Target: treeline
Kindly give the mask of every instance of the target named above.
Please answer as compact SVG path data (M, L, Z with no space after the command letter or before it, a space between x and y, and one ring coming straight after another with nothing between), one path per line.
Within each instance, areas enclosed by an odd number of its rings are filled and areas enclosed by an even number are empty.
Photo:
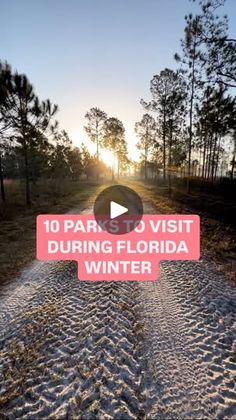
M151 101L141 100L141 104L147 112L135 126L136 133L139 139L138 146L142 152L144 177L148 177L148 168L154 170L162 170L165 181L166 175L177 171L187 177L187 190L190 191L190 178L196 176L214 182L219 175L227 175L232 179L235 173L236 135L236 98L233 91L236 86L236 39L230 38L228 17L222 14L221 7L225 4L225 0L201 0L200 5L200 12L194 16L190 14L185 17L186 24L180 53L176 53L174 57L179 66L176 70L165 68L159 74L154 75L150 83Z
M105 149L111 152L112 158L110 164L112 171L112 179L114 179L116 172L117 178L122 173L126 172L129 162L128 156L127 143L125 137L125 129L123 124L118 118L114 117L108 117L105 112L98 108L95 107L90 109L90 111L86 113L85 118L87 123L84 128L88 135L91 141L96 144L96 157L99 162L100 158L100 149Z
M13 179L25 179L25 196L27 205L31 205L31 186L36 183L40 177L63 179L65 177L77 178L83 171L89 176L94 172L94 168L97 163L84 146L80 148L74 147L72 142L67 133L59 128L59 125L55 118L58 109L57 105L52 104L49 99L41 101L36 94L32 85L26 75L17 73L12 71L11 66L7 63L0 63L0 172L1 198L4 203L6 200L6 195L4 185L4 181L6 177Z
M100 147L104 147L114 154L114 162L111 162L113 178L115 170L121 172L128 165L127 146L125 139L125 131L122 123L116 118L108 118L106 113L96 108L92 108L85 116L87 124L85 128L91 140L96 142L97 148L96 156L91 155L84 145L79 148L74 146L66 131L60 128L55 118L58 110L57 105L52 104L50 100L41 101L36 94L32 85L26 75L13 72L9 63L0 63L0 180L1 198L4 203L7 199L4 182L6 178L25 180L25 194L26 204L30 207L32 198L31 189L41 177L49 179L63 179L68 177L73 180L77 179L83 174L87 177L98 177L105 173L109 173L110 169L103 162L99 154ZM115 159L118 164L118 168L114 168Z

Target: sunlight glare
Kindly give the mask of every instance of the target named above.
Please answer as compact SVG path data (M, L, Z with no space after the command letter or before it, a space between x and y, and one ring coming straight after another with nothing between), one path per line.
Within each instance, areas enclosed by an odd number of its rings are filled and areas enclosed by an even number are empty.
M109 167L114 169L114 171L116 171L118 166L117 158L114 154L114 153L106 149L101 149L100 152L100 157L103 162Z

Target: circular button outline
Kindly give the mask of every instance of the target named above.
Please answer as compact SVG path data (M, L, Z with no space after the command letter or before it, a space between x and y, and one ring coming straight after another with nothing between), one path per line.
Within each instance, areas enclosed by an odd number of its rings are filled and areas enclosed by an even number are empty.
M141 220L143 215L143 204L141 199L139 195L132 189L120 184L116 184L109 187L106 187L97 197L94 203L94 215L95 219L102 230L109 232L111 234L121 235L129 233L137 227ZM110 205L111 201L116 202L121 205L128 208L128 211L124 214L117 217L113 219L110 218Z

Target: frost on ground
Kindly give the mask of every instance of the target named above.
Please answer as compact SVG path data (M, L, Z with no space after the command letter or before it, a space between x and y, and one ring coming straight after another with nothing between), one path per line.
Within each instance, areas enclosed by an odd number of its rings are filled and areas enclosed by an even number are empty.
M160 277L156 283L78 282L76 264L67 262L36 262L14 283L2 289L0 297L0 417L10 419L67 418L96 419L143 419L236 418L236 290L206 262L202 260L198 262L166 262L161 264Z

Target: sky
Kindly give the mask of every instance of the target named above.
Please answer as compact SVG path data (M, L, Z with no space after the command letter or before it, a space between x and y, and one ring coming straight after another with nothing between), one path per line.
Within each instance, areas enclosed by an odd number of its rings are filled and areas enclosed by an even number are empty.
M144 112L139 99L150 99L149 85L152 77L166 67L175 68L174 53L180 51L180 40L183 35L184 23L184 15L198 10L198 5L187 0L22 0L0 0L0 33L1 47L0 59L8 61L14 69L27 74L41 100L48 98L59 106L57 118L61 127L67 131L76 145L86 142L86 135L83 128L85 124L84 114L92 107L99 107L110 116L119 118L125 126L130 155L133 159L139 156L135 145L137 141L134 131L134 125L141 117ZM224 10L229 15L232 29L236 18L236 0L227 0Z

